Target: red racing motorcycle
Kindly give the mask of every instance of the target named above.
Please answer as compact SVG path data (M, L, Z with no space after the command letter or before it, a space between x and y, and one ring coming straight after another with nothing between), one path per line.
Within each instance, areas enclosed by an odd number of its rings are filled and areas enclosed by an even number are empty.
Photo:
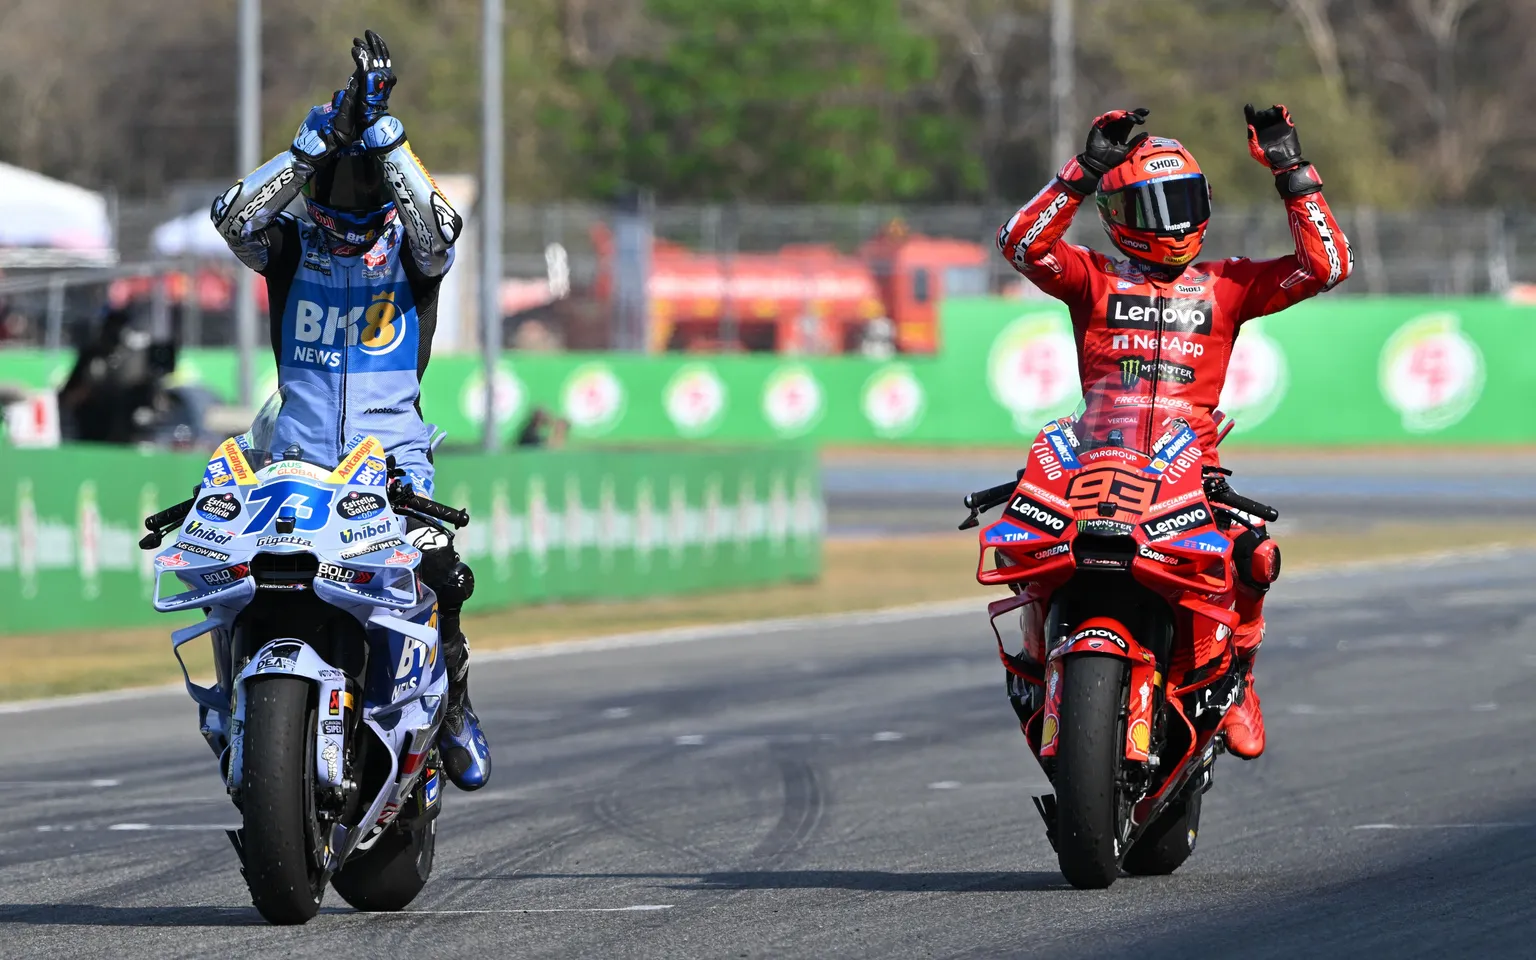
M1118 381L1091 389L1080 415L1051 422L1038 434L1018 481L971 494L964 500L971 513L960 529L977 527L979 512L1004 505L1001 517L980 530L979 582L1010 587L1014 594L989 604L989 614L1022 731L1056 793L1034 799L1066 880L1078 888L1105 888L1124 870L1140 875L1172 873L1194 849L1202 795L1212 785L1212 764L1224 747L1221 722L1242 688L1243 676L1230 641L1236 625L1233 541L1244 528L1263 530L1257 521L1278 519L1276 510L1234 493L1220 470L1204 468L1196 432L1176 401L1126 392ZM1262 534L1249 574L1259 582L1272 583L1279 573L1279 553ZM1022 650L1010 654L997 620L1016 611L1021 619ZM1217 443L1232 425L1218 414Z

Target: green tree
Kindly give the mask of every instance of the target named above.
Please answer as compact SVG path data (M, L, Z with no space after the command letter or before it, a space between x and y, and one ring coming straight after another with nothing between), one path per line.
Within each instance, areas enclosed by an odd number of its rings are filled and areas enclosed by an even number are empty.
M693 199L750 198L805 201L895 199L925 196L940 178L938 168L955 163L946 153L963 123L932 112L913 114L900 107L935 70L936 45L908 29L892 0L651 0L645 7L650 43L620 51L606 62L567 69L576 109L545 113L547 126L562 133L573 190L601 197L628 183L648 187L664 198Z

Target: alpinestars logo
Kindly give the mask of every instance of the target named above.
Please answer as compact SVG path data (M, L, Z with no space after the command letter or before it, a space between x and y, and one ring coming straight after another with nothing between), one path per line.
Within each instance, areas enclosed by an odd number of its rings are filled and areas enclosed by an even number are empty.
M1054 536L1062 536L1071 520L1071 518L1023 495L1016 495L1004 512L1005 516L1019 521L1033 528Z
M1149 539L1154 540L1170 537L1191 529L1206 525L1212 522L1211 514L1204 504L1200 503L1183 510L1150 519L1139 524Z
M1324 289L1330 289L1338 283L1341 278L1342 270L1341 260L1335 239L1320 205L1314 201L1308 201L1305 205L1309 222L1311 223L1323 245L1329 262L1329 270Z
M237 219L242 222L247 222L263 207L276 196L280 190L294 179L295 173L291 167L287 167L280 172L277 177L262 187L255 196L239 213Z
M1195 382L1195 368L1165 360L1156 360L1139 356L1130 356L1119 359L1122 386L1128 388L1133 386L1140 380L1179 384L1189 384Z
M1111 294L1107 302L1107 324L1110 328L1151 330L1159 328L1178 333L1210 335L1212 329L1213 305L1211 301L1176 298L1155 298L1143 295Z
M1043 231L1055 218L1068 202L1068 195L1063 191L1056 196L1052 201L1039 215L1017 244L1017 248L1021 250L1034 242Z

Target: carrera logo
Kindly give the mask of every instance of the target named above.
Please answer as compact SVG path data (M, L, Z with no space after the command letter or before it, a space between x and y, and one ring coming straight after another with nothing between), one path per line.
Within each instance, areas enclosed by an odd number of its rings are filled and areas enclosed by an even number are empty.
M1184 169L1184 162L1179 156L1160 156L1147 161L1142 168L1148 173L1164 173Z
M1033 557L1038 560L1042 560L1068 552L1071 547L1070 543L1061 543L1047 549L1034 553Z
M1005 516L1015 519L1035 529L1057 536L1064 534L1070 522L1071 518L1021 494L1016 494L1004 512Z
M1210 335L1212 328L1213 305L1209 300L1161 299L1142 295L1111 294L1107 303L1107 323L1110 328L1153 330L1160 328L1186 334Z
M1187 530L1212 523L1212 516L1203 502L1181 511L1146 520L1139 525L1149 539L1156 540L1174 536Z

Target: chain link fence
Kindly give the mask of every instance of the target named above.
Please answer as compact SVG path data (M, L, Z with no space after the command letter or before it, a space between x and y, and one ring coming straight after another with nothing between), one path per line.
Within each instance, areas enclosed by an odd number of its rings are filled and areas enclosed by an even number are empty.
M1340 208L1335 211L1355 251L1356 274L1336 295L1503 295L1515 284L1536 284L1536 210L1445 209L1410 211ZM655 236L702 252L719 254L772 252L789 245L822 244L850 254L897 222L911 233L972 241L992 248L997 227L1016 209L1008 205L848 205L664 204L650 209ZM110 271L70 271L46 277L40 271L13 271L0 282L0 345L64 346L99 314L116 281L171 270L181 274L181 289L194 274L221 288L239 269L232 257L162 259L150 241L155 227L173 218L204 209L219 185L193 184L154 201L120 201L115 207L120 267ZM611 208L595 203L557 203L541 205L512 204L506 209L503 274L508 279L535 280L549 276L551 245L559 245L570 288L578 300L593 286L601 267L594 234L610 220ZM1278 202L1253 209L1217 209L1210 223L1204 257L1285 255L1293 248L1287 220ZM187 345L225 345L233 342L231 313L215 305L189 303L178 293L166 298L141 282L133 291L136 304L160 326L168 324ZM1109 252L1108 244L1091 206L1083 208L1068 234L1068 240ZM990 258L989 289L1031 293L1001 256Z

